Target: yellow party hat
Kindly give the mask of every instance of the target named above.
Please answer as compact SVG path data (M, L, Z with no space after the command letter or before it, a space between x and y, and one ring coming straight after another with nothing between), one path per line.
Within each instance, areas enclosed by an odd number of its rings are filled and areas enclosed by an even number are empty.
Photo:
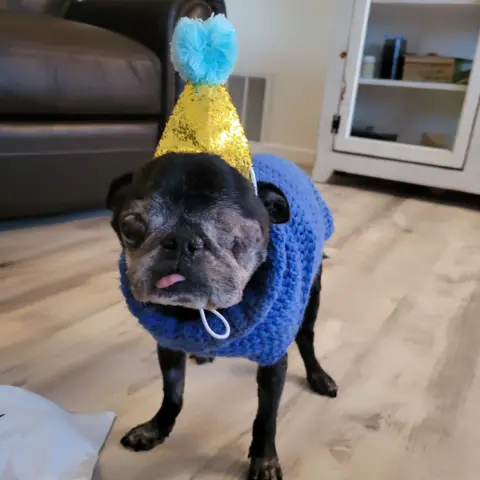
M238 114L225 85L232 72L236 62L238 49L235 29L224 15L217 15L205 20L185 18L180 20L174 32L171 51L172 62L181 76L187 83L170 117L155 153L155 159L167 153L205 153L216 154L250 180L254 180L251 155L248 142Z

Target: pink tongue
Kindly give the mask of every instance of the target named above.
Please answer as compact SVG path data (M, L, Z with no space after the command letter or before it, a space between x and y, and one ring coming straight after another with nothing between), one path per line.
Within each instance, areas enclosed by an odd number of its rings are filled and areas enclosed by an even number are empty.
M186 280L184 277L178 274L172 274L157 281L156 286L156 288L161 289L165 289L177 283L178 283L182 282Z

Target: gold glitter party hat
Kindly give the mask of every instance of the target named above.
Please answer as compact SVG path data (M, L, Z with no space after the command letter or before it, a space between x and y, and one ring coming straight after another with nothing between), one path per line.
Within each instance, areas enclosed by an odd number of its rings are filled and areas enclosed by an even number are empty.
M235 29L224 15L217 15L206 20L183 18L178 23L173 36L171 55L175 68L187 83L170 117L155 153L155 159L167 153L205 153L216 154L250 180L252 180L252 160L247 139L237 111L225 86L233 70L237 57L237 41Z

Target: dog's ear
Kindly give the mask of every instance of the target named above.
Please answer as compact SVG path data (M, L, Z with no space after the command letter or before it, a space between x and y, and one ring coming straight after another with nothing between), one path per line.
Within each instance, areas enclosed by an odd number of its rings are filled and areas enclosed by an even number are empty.
M108 193L106 201L106 205L107 209L113 211L117 210L122 207L128 195L131 186L133 181L133 173L127 173L114 180L111 184Z
M268 212L272 223L277 224L287 223L290 219L290 207L287 198L281 190L273 184L265 182L258 182L258 196L262 201Z

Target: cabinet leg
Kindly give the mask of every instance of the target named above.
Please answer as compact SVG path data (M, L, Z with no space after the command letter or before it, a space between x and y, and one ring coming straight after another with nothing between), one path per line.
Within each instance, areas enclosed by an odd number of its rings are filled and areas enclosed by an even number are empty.
M333 176L334 172L330 165L326 164L320 160L315 167L313 173L313 180L316 182L321 183L325 183Z

